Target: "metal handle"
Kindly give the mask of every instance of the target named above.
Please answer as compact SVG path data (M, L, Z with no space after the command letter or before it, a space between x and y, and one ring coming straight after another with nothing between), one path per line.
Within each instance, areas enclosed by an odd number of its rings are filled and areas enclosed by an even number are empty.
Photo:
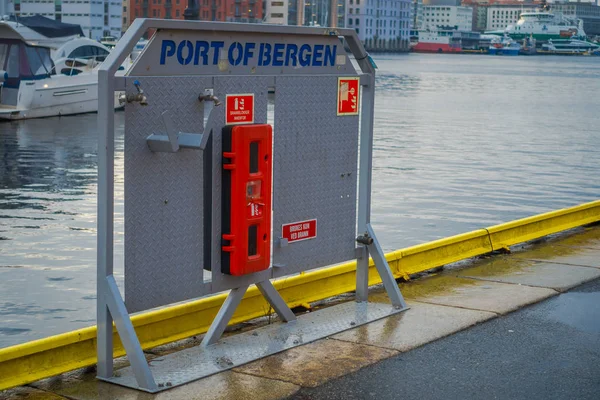
M161 114L165 126L167 135L153 134L147 137L147 143L151 151L156 152L166 152L175 153L181 148L186 148L202 150L202 138L203 134L177 132L172 121L168 114L168 110Z

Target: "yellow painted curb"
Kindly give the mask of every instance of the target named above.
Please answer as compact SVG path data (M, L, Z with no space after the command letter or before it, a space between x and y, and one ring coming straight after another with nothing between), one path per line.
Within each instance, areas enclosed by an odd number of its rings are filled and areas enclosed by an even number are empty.
M579 226L600 221L600 200L574 207L547 213L394 251L386 256L395 277L408 279L409 275L472 257ZM96 327L90 327L10 347L0 350L0 390L21 385L83 367L96 364ZM221 294L132 316L132 321L144 350L149 348L206 332L227 295ZM275 286L291 308L355 290L355 261L336 266L308 272L274 281ZM260 294L256 287L252 287L246 294L231 323L237 323L270 314L269 307ZM372 263L369 272L369 284L373 285L381 282ZM124 351L115 332L115 356L124 355Z

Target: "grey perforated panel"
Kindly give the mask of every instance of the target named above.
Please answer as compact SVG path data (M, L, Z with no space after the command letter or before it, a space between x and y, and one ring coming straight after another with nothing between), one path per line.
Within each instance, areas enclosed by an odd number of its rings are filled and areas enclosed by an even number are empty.
M354 259L356 217L357 161L359 116L336 116L337 82L336 76L300 77L231 76L210 78L192 77L137 77L148 98L148 106L131 103L126 106L125 164L125 296L128 309L133 312L181 301L275 277ZM273 263L277 268L241 277L220 274L221 190L221 130L224 125L223 105L218 111L213 126L213 194L212 199L213 251L212 282L203 283L203 151L182 148L176 153L151 153L145 139L151 134L166 134L161 115L167 110L177 130L189 133L203 133L204 105L196 99L207 88L214 88L214 94L224 101L227 94L255 93L255 123L266 123L268 88L275 86L273 180ZM280 248L281 224L317 218L318 238L292 243ZM127 77L128 92L133 92L132 83L135 77Z
M139 80L148 100L148 107L133 103L127 104L125 112L125 298L128 311L133 312L204 295L208 288L203 288L202 265L203 239L202 151L181 148L177 153L151 153L145 139L151 134L167 134L160 114L167 110L176 129L188 133L202 133L204 105L197 100L198 95L212 86L212 79L193 77L144 77ZM132 82L137 78L129 77L127 81L128 92L135 92Z
M355 257L357 166L359 116L336 116L338 77L291 77L277 77L276 83L274 129L273 182L273 236L275 240L273 254L273 264L283 266L275 269L274 275L279 276L349 260ZM317 238L290 243L284 247L280 247L277 238L281 236L282 225L317 218Z

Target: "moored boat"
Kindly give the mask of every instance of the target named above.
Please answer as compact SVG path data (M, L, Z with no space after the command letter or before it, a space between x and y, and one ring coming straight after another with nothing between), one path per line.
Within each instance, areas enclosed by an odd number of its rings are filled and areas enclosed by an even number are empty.
M456 31L448 30L423 30L418 32L418 42L412 49L413 51L418 52L446 53L453 52L451 53L461 52L462 49L460 37L455 37Z
M547 44L542 45L542 53L559 54L571 55L578 54L590 54L600 50L600 45L588 41L573 39L557 39L555 40L549 40Z
M490 45L487 52L491 55L505 55L514 56L519 55L521 49L521 45L515 41L506 36L501 40L493 41Z
M98 43L86 38L71 38L66 41L56 40L53 47L51 40L31 41L21 35L30 33L16 28L15 24L3 23L0 23L0 119L22 119L96 112L98 108L98 82L97 69L108 53L108 49ZM119 107L118 94L115 93L115 107ZM56 63L53 59L52 55L56 56Z

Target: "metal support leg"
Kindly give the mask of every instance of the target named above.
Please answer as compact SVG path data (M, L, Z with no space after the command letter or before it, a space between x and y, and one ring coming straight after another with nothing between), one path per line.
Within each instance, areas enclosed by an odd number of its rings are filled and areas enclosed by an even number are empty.
M97 364L97 376L100 378L109 378L113 376L113 321L105 300L105 298L101 296L107 292L103 290L98 290L99 296L97 300L97 319L98 323L97 330L97 353L98 357Z
M363 245L360 249L362 255L357 259L356 280L356 289L355 300L358 302L368 302L368 281L369 259L369 253L367 247Z
M373 240L372 244L368 245L369 250L374 260L376 268L381 278L388 295L394 307L401 308L406 308L406 303L393 276L393 275L385 257L384 253L376 237L371 225L367 223L367 231L369 235Z
M124 348L135 375L139 387L154 393L158 389L143 352L141 346L118 288L113 276L106 277L108 291L106 299L110 312L113 317Z
M233 289L232 289L219 311L203 340L201 346L205 347L216 343L222 335L230 320L241 301L248 288L248 285Z
M256 283L256 285L261 293L270 304L276 312L282 321L288 322L296 320L296 317L292 311L288 306L281 296L274 287L272 283L268 280Z

